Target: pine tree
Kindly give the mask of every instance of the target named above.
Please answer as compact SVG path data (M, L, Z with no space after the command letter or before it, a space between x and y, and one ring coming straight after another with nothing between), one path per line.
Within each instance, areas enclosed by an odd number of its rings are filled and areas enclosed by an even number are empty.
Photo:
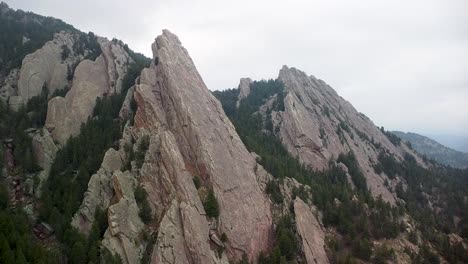
M207 196L203 205L204 205L205 211L208 217L213 218L217 218L219 215L219 208L218 203L214 194L213 190L210 190Z

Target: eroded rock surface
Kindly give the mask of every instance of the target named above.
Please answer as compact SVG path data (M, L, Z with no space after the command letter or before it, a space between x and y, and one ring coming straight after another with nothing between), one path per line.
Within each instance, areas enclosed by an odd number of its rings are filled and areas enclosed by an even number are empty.
M240 259L245 253L251 261L255 261L259 253L269 248L272 222L268 199L262 191L255 175L256 161L248 152L223 111L220 104L211 94L203 82L187 52L175 35L165 30L153 45L154 60L152 66L142 72L139 85L135 88L135 98L138 108L135 118L135 128L149 132L152 136L152 142L142 169L141 174L157 215L163 216L159 232L170 229L184 234L184 241L168 239L164 236L157 238L160 242L164 241L165 247L156 247L153 252L155 256L166 256L164 249L171 250L181 243L185 244L185 255L189 263L213 263L212 254L207 248L209 239L208 225L196 190L192 181L192 176L199 175L205 184L212 188L218 201L220 209L217 232L227 234L226 252L231 260ZM182 224L183 230L179 230L178 223L190 220L189 226ZM174 260L164 261L159 257L155 263L173 263ZM158 159L158 154L162 164L155 166L153 161ZM157 151L152 149L158 140L160 146ZM175 219L175 224L171 221L166 218ZM161 174L166 176L153 178Z
M75 71L72 85L70 90L65 97L56 97L51 99L48 104L48 109L46 123L46 127L51 131L52 137L62 145L64 144L69 137L75 136L79 133L81 125L91 116L96 103L96 99L105 96L110 95L121 90L122 86L122 81L128 69L128 66L132 61L121 45L109 41L105 42L101 37L99 41L103 52L95 61L87 60L80 62Z
M109 226L104 235L102 245L106 247L114 254L118 254L122 259L124 263L139 263L143 249L143 245L140 241L141 237L141 233L144 229L144 225L139 216L139 209L135 201L134 192L137 182L135 177L129 170L123 173L119 170L114 173L111 181L117 202L108 207L108 220Z
M239 107L240 103L240 102L242 99L247 97L250 93L250 85L252 82L253 81L249 78L241 78L240 81L240 83L238 87L239 89L238 102L237 100L236 106Z
M90 230L94 221L95 213L96 209L99 208L104 210L108 208L113 197L114 193L111 180L114 172L121 169L123 162L122 155L117 151L111 148L106 153L100 168L96 174L92 175L88 183L88 187L81 205L77 212L72 219L72 225L85 234L89 233Z
M49 90L49 94L51 94L57 89L62 89L68 84L67 75L67 66L75 59L62 60L62 53L64 48L68 49L71 56L74 56L73 51L73 44L75 41L74 35L66 32L55 33L53 40L47 42L44 46L33 53L27 55L23 60L19 74L18 85L18 96L22 97L24 102L26 102L31 98L41 93L43 85L46 84Z
M63 145L69 137L76 136L79 132L82 123L91 115L96 102L96 98L102 97L109 87L108 85L107 72L104 56L100 55L95 61L85 60L80 63L76 68L72 87L65 97L55 97L50 100L48 104L48 109L46 122L45 126L50 130L53 138Z
M54 143L48 130L42 128L34 133L32 137L32 147L34 156L37 163L43 170L39 173L40 184L36 190L36 195L40 196L42 188L42 184L46 181L49 175L51 167L56 155L56 153L58 150L57 146Z
M301 161L315 169L326 169L330 159L335 159L342 153L353 152L367 181L369 188L374 196L382 195L383 199L392 203L395 203L395 194L383 185L387 176L376 174L372 166L377 163L380 151L384 149L402 160L405 152L414 153L403 144L395 147L389 140L371 120L359 112L348 102L341 97L326 83L297 69L283 66L277 78L285 84L286 94L284 101L284 111L272 112L273 124L279 129L278 136L291 154L299 157Z
M319 222L314 214L317 210L313 207L310 207L305 203L298 197L294 201L294 208L296 223L297 231L302 241L302 249L306 258L307 263L312 264L325 263L329 263L325 250L325 234L323 229Z

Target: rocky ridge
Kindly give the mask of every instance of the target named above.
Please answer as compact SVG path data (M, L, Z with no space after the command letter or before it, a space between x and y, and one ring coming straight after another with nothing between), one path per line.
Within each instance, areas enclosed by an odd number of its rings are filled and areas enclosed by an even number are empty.
M103 245L113 253L120 255L125 263L133 263L142 257L143 249L152 246L138 236L143 229L131 191L139 184L146 190L153 217L152 228L144 232L157 233L151 252L151 263L227 263L234 260L239 260L245 255L253 263L261 252L268 252L271 245L273 221L268 195L264 194L264 185L260 178L270 177L261 167L243 145L233 126L224 113L219 102L213 97L203 82L186 50L175 35L166 30L156 40L152 47L154 55L152 66L143 70L134 87L128 90L134 94L127 96L120 113L124 120L129 114L129 106L133 96L137 107L133 127L128 122L118 151L110 149L106 154L100 170L90 179L83 203L73 219L73 225L83 232L88 232L93 222L96 208L107 210L108 214L109 228L104 237ZM207 217L203 204L208 190L213 190L219 205L220 216L216 218ZM128 145L137 153L144 139L148 138L148 147L141 165L128 159ZM132 163L131 171L120 172L121 166L127 162ZM193 178L200 177L202 185L197 191ZM222 233L227 237L227 241L220 241ZM217 248L226 252L219 255ZM123 207L129 208L124 214Z
M43 47L28 55L23 60L20 69L12 69L0 88L1 99L5 102L8 102L12 108L17 110L19 107L28 102L29 99L40 94L44 85L46 86L50 95L57 90L66 88L69 83L68 79L69 69L74 63L83 59L83 55L73 53L73 46L79 36L73 33L62 31L55 34L53 39L45 43ZM67 58L62 58L62 53L65 48L69 51Z
M464 153L447 147L432 139L415 133L407 132L407 133L399 131L392 131L392 133L396 135L405 141L409 142L414 150L423 155L426 155L427 158L433 159L443 164L451 166L457 168L468 168L468 153Z
M297 69L284 66L280 71L278 78L285 86L284 111L272 111L271 116L275 132L289 152L314 169L321 170L328 168L329 161L337 159L339 155L352 151L356 158L367 181L368 188L375 197L382 195L383 199L393 204L397 201L394 192L394 188L401 179L390 180L384 173L378 175L373 168L378 162L378 156L381 151L393 154L398 160L403 160L406 152L413 155L421 165L426 166L421 158L403 143L394 145L380 129L372 123L370 119L363 114L358 112L352 105L341 97L326 83ZM264 115L267 109L271 109L272 101L267 99L265 105L260 108ZM384 185L386 180L392 184L389 188ZM239 101L243 98L239 93Z

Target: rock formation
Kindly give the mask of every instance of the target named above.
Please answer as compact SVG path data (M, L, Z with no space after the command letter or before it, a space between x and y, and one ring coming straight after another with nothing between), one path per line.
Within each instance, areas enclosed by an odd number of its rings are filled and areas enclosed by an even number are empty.
M7 103L12 96L16 96L17 92L17 88L19 75L19 71L18 69L14 69L12 70L11 70L8 76L4 79L3 83L0 88L0 100L2 100L2 102ZM15 104L11 106L15 110L19 107ZM12 100L15 101L15 99Z
M302 242L302 249L306 258L307 263L329 263L325 250L325 235L324 231L318 221L316 216L314 215L317 211L314 207L310 207L305 203L298 197L294 201L294 209L297 228L298 233L301 238Z
M42 184L46 181L49 175L51 167L56 155L57 150L58 150L52 139L48 130L43 128L35 132L32 136L32 146L35 159L37 163L43 170L39 173L40 184L36 190L36 195L40 197L40 192L42 188Z
M248 96L250 92L250 85L252 82L253 81L249 78L241 78L240 81L240 83L238 87L239 91L238 102L237 100L236 106L239 107L240 101L244 98Z
M135 129L151 134L151 143L140 173L151 202L155 210L157 219L161 218L157 242L153 254L157 263L178 263L186 260L190 263L214 263L213 253L208 245L209 237L209 226L199 197L192 180L192 176L200 176L205 186L212 188L219 203L220 211L217 229L218 234L227 234L226 252L231 260L240 259L245 253L251 261L255 261L259 253L268 249L272 223L269 201L260 187L255 174L256 161L248 152L219 104L206 87L187 52L175 35L165 30L153 45L154 61L150 68L143 70L134 95L138 108L135 118ZM177 259L168 260L165 256L177 255Z
M396 198L392 190L387 188L384 183L387 176L383 174L379 175L374 171L373 167L378 161L378 156L381 150L394 154L398 159L402 160L406 152L413 153L405 144L395 146L370 119L363 114L356 111L352 105L341 97L325 82L296 69L285 66L281 69L278 79L285 85L284 111L273 111L271 115L277 135L290 153L294 156L298 156L301 161L315 169L321 170L327 168L330 160L335 159L342 153L353 152L367 181L368 187L374 196L382 195L384 200L394 203ZM271 98L260 108L260 112L265 112L276 98ZM245 96L241 94L241 90L239 96L241 100ZM418 163L423 164L417 155ZM242 81L240 87L245 85L245 81ZM244 92L249 89L243 88Z
M113 174L122 167L123 161L121 153L111 148L106 153L100 168L96 174L92 175L88 183L88 187L81 205L78 211L73 218L72 225L82 232L87 234L89 232L94 221L95 212L97 208L106 209L109 207L111 200L114 196L114 193L111 182Z
M138 214L139 210L134 197L134 190L137 183L136 179L132 173L128 171L124 173L117 170L112 177L112 184L117 202L108 207L108 218L109 226L104 235L103 246L107 247L112 253L116 253L124 259L124 263L138 263L141 254L143 250L142 243L139 243L141 233L144 229L144 225Z
M82 123L86 121L92 114L97 98L109 95L118 92L122 89L122 81L132 60L120 44L116 44L112 42L106 41L100 38L99 41L103 52L94 62L90 60L84 60L80 62L75 71L71 88L68 92L65 97L56 97L51 99L48 104L48 109L46 122L46 126L51 132L53 138L59 143L63 145L69 137L76 136L79 132Z
M18 96L21 96L25 103L31 98L40 94L44 84L47 86L51 95L56 89L62 89L67 86L68 82L67 77L67 72L68 68L74 61L73 45L75 41L75 37L73 34L65 32L60 32L55 35L53 40L47 42L44 46L33 53L26 56L23 60L19 75L18 84ZM71 56L71 58L66 58L66 60L62 60L62 55L63 49L68 49Z

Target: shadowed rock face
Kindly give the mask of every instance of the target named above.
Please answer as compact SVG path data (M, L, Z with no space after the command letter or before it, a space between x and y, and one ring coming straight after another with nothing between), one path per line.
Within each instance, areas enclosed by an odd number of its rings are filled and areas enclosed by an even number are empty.
M166 246L162 247L156 246L153 252L153 263L176 263L185 256L189 263L213 263L212 253L206 247L209 234L209 228L200 199L192 182L192 176L199 175L205 184L212 188L218 201L220 209L217 231L227 235L226 251L231 260L239 259L246 253L251 261L255 261L259 253L268 250L272 225L272 219L268 199L262 191L255 175L256 161L248 152L223 111L220 104L210 93L196 69L189 55L176 36L165 30L152 46L154 57L153 65L142 72L139 85L135 88L135 98L138 108L135 118L135 127L152 135L146 161L141 170L141 175L157 216L162 219L157 240ZM177 250L180 259L168 261L164 256L170 255L166 250ZM176 236L167 236L176 231ZM155 150L155 144L160 146Z
M350 151L354 153L368 184L370 190L374 196L382 195L384 200L395 203L395 196L393 191L384 186L385 176L376 174L372 165L377 163L380 150L383 149L395 155L398 159L402 159L405 152L414 153L405 145L395 146L389 140L371 120L364 115L356 111L352 105L341 97L329 86L325 82L296 69L285 66L281 70L278 78L284 83L287 94L284 99L285 112L273 112L272 116L274 125L279 128L278 136L291 154L299 157L301 161L318 170L327 168L330 159L336 159L340 153L346 153ZM371 140L381 145L379 149L372 145ZM417 157L418 161L422 164L421 160Z

